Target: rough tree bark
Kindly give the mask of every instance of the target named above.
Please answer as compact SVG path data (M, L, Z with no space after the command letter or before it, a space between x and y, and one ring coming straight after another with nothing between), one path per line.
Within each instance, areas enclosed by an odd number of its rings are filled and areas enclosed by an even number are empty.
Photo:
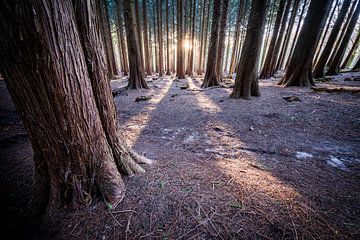
M116 3L117 8L116 13L117 11L118 29L117 34L118 38L119 52L121 56L121 61L122 69L124 76L128 76L128 61L126 52L125 41L123 31L123 23L124 23L122 15L122 4L120 0L117 0Z
M279 30L284 10L285 4L285 0L280 0L279 7L278 9L274 27L271 40L270 43L265 60L265 62L259 77L261 79L267 79L271 77L272 75L271 66L271 62L274 57L275 53L274 52L275 44L278 37Z
M218 0L220 1L214 1L213 8L213 12L212 23L210 41L208 51L208 57L206 71L204 79L202 83L201 87L205 88L213 86L217 86L220 84L220 80L218 75L216 71L218 45L219 37L219 28L221 4L222 1Z
M332 0L317 1L319 0L311 0L307 15L305 19L288 68L285 75L279 83L285 86L309 86L314 85L314 83L311 72L312 68L312 62L315 52L317 41L320 36L320 30L324 26L326 18L327 13L331 5Z
M125 1L134 1L135 5L135 13L134 17L136 25L136 29L137 37L139 48L139 52L142 66L144 66L144 59L142 38L142 34L140 21L139 6L139 0L122 0Z
M145 73L149 75L151 74L151 68L150 61L149 48L148 29L148 24L147 17L148 19L147 12L147 2L148 1L144 0L142 2L143 21L143 27L144 45L144 49Z
M184 64L183 45L183 1L181 0L177 0L177 57L176 76L180 79L185 79Z
M326 75L335 75L339 73L341 61L346 51L346 48L351 38L351 36L354 30L359 16L360 10L360 2L358 1L357 0L357 5L355 11L352 16L349 25L338 49L333 60L329 65L329 69L327 70Z
M144 73L141 61L140 50L138 40L136 37L136 24L134 16L134 4L133 0L131 1L123 1L124 11L124 16L127 35L128 56L130 72L128 81L127 89L137 89L142 88L149 89L148 85L144 79Z
M7 87L22 118L34 150L35 177L32 207L39 215L46 211L49 215L64 207L74 208L84 205L88 205L95 199L103 199L113 208L124 198L125 188L120 172L132 173L143 170L139 167L130 168L127 172L128 161L137 165L133 159L140 157L130 152L121 138L117 135L115 111L109 84L106 78L106 70L103 52L93 48L93 44L100 44L100 37L93 23L95 14L88 14L95 11L95 1L79 2L76 18L81 25L77 26L72 1L66 0L40 1L9 0L4 2L0 11L0 54L1 62L0 69L4 76ZM113 149L114 144L118 147ZM77 31L81 28L82 32Z
M258 81L258 64L263 36L264 29L266 17L267 1L261 0L253 0L252 3L244 45L244 50L241 54L237 73L235 81L235 85L233 91L229 97L237 99L239 98L250 99L251 96L260 96Z
M293 5L292 11L288 26L286 33L284 42L282 46L280 55L276 66L276 70L282 69L283 68L284 60L288 47L289 42L292 31L295 21L295 20L298 10L300 4L300 0L294 0Z
M222 82L223 80L222 76L223 70L223 62L224 50L225 32L227 19L229 4L229 0L222 0L222 2L220 18L219 35L218 40L217 54L216 61L217 61L216 68L216 73L218 76L219 81Z
M163 76L164 69L163 58L163 43L162 24L162 0L156 0L157 12L158 33L158 40L157 38L159 45L159 75L160 77Z
M315 66L313 73L313 77L316 78L321 78L325 76L325 74L324 69L334 45L339 32L346 15L347 11L348 12L351 1L352 0L344 0L339 14L333 27L331 32L324 49L316 65Z

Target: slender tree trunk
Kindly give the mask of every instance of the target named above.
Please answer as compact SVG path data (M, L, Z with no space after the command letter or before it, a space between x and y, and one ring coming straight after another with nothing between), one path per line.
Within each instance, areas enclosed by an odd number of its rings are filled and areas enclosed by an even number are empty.
M221 83L220 82L219 76L216 71L217 57L218 46L219 36L219 25L220 19L221 5L221 1L214 1L213 8L212 26L211 31L210 41L208 51L208 57L206 71L204 79L202 84L201 87L205 88L213 86L217 86Z
M38 210L39 215L46 210L50 217L53 212L66 207L77 207L90 204L93 199L104 199L110 207L115 207L124 197L125 187L120 175L121 165L125 166L127 160L134 162L134 158L123 141L116 133L116 114L107 77L104 53L101 49L101 40L96 28L96 11L95 1L77 2L76 15L71 1L52 0L46 4L40 1L9 0L2 3L4 8L0 8L0 40L1 46L0 55L1 61L0 70L4 75L6 84L18 111L20 112L34 150L35 178L32 202L32 210ZM114 144L112 140L120 144L118 149L113 149ZM114 155L114 151L119 151L118 156Z
M208 0L207 10L207 14L205 15L207 16L206 20L204 36L204 44L202 60L201 72L203 72L206 64L207 63L206 54L206 50L208 46L208 31L209 27L210 13L210 0Z
M346 51L346 48L351 38L351 36L354 30L359 16L360 10L360 3L358 0L357 5L355 11L351 18L349 25L339 47L338 51L337 51L333 60L329 65L329 69L327 70L326 75L335 75L339 73L339 69L340 67L341 61Z
M166 0L166 41L167 45L166 49L167 53L167 60L166 75L171 75L170 66L170 52L169 29L169 5L168 0Z
M203 0L203 6L201 20L201 26L200 43L200 49L198 58L197 69L197 74L200 75L203 73L202 70L202 60L204 48L204 38L205 26L206 8L207 4L207 0Z
M306 7L307 4L307 0L304 0L303 6L302 7L301 14L300 14L296 30L295 35L292 42L288 58L287 57L286 67L288 66L294 50L295 45L297 41L299 35L301 23L302 22Z
M245 51L242 52L235 81L235 85L233 91L229 97L237 99L239 98L250 99L250 96L260 96L258 81L258 64L261 47L263 36L266 17L267 1L261 0L253 0L252 3L251 10L249 18L247 31L244 46Z
M339 0L336 0L336 2L331 12L330 17L327 18L328 20L326 27L322 35L322 38L318 47L318 49L315 56L314 60L314 64L316 64L317 63L319 59L318 59L321 52L322 47L324 43L328 30L329 29L335 12L338 6L338 4Z
M278 62L276 68L276 70L282 69L282 67L284 63L284 59L287 51L290 38L295 20L299 6L300 2L300 0L294 0L291 16L289 21L288 28L286 32L285 39L281 49L281 51Z
M358 49L360 42L360 32L358 32L357 36L352 46L352 47L346 57L342 64L341 68L343 69L347 67L349 65L347 64L351 64L352 61L355 56L354 52Z
M175 72L176 54L176 48L174 47L175 45L175 1L173 1L172 12L172 47L171 45L172 53L172 72Z
M356 63L352 69L352 71L360 71L360 57L359 57Z
M314 83L311 72L312 68L312 62L315 52L317 42L320 36L320 31L324 25L326 20L326 17L331 5L332 0L317 1L319 0L311 0L310 6L298 39L295 47L293 55L288 68L285 75L279 83L285 86L309 86L314 85Z
M176 76L180 79L185 79L184 64L183 45L183 0L177 0L177 47L177 59Z
M192 21L191 28L191 49L189 49L189 56L187 70L186 72L190 77L193 73L193 63L195 47L194 45L195 31L196 22L195 22L196 4L196 0L193 0L192 12L191 17L192 18L191 23Z
M129 77L129 81L127 89L137 89L142 88L149 89L148 85L144 79L144 75L143 66L141 62L140 49L138 41L136 31L136 21L134 9L134 1L123 1L124 9L124 16L126 28L127 35L128 55L130 72Z
M145 0L143 0L142 3L143 22L143 27L144 45L145 69L145 73L149 75L151 74L150 57L149 53L149 49L148 30L148 26L147 17L148 19L147 10L147 1Z
M265 60L265 62L259 77L261 79L267 79L271 77L272 75L271 62L275 57L275 48L276 40L278 39L278 35L282 17L283 17L283 14L286 0L280 0L279 7L278 9L274 27L271 40L270 43Z
M125 38L124 40L123 29L123 25L124 25L122 12L122 4L120 0L117 0L116 2L117 6L117 10L118 28L118 32L117 30L118 35L119 49L120 47L119 52L121 56L122 62L122 67L123 73L126 77L128 74L128 61L126 53Z
M158 27L156 22L157 14L156 7L153 7L153 21L154 41L154 51L155 69L156 69L155 72L159 73L159 60L158 55L159 57L158 50L158 43L157 45L158 39Z
M134 17L136 25L136 29L137 39L139 47L139 52L142 66L144 66L144 59L142 39L142 34L140 21L139 6L139 0L132 0L135 4L135 13ZM131 1L129 0L122 0L125 1Z
M217 60L216 69L216 73L218 76L219 81L222 82L223 80L222 76L223 74L223 65L222 65L224 53L224 48L225 34L227 18L228 11L229 5L229 0L222 0L221 12L220 17L220 23L219 30L218 43L216 59Z
M224 71L228 70L227 69L230 51L230 43L231 29L229 26L228 30L227 41L226 48L226 52L225 59L222 63L222 64L224 67Z
M239 4L241 5L239 6L238 10L236 23L235 30L235 35L234 33L235 38L232 48L232 54L230 62L229 75L231 78L234 71L236 62L236 55L239 42L240 32L240 27L242 19L244 15L244 11L245 7L244 0L241 0Z
M324 49L316 65L315 66L313 73L314 78L323 78L325 75L324 69L334 45L339 32L341 27L349 8L351 1L352 0L344 0L339 14L334 25L326 44Z
M113 45L112 41L111 34L109 19L108 8L106 0L102 0L101 3L101 9L102 21L101 19L102 27L102 32L105 42L104 40L106 55L109 78L111 78L115 75L117 74L116 69L116 65L115 61Z
M157 10L158 29L158 34L159 52L159 75L160 77L163 76L164 69L163 58L163 44L162 25L162 0L156 0Z

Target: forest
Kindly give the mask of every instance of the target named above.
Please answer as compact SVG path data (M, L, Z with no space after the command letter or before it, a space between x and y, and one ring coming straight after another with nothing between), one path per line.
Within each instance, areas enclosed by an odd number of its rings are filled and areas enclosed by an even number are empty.
M360 0L0 0L0 210L4 237L11 239L301 239L360 239Z

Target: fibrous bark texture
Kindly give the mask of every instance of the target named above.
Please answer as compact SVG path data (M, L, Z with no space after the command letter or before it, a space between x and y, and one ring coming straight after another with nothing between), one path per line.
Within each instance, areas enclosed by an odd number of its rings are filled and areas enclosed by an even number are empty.
M235 81L235 85L230 97L235 99L239 98L250 99L251 96L260 96L260 93L258 83L258 63L263 35L266 16L267 1L259 0L253 0L252 3L251 9L246 36L244 44L244 50L241 54L237 73Z

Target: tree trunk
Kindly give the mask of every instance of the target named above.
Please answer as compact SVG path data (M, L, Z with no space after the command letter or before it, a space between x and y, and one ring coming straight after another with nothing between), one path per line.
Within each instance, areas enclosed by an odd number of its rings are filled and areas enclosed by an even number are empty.
M359 57L356 63L352 69L352 71L360 71L360 57Z
M194 43L195 33L195 29L196 21L195 23L196 7L196 0L193 0L192 12L191 19L192 17L191 23L192 21L191 30L191 49L188 50L190 51L189 56L187 69L187 73L190 77L193 73L193 63L195 47Z
M221 1L220 0L218 1L214 1L213 8L212 26L211 31L210 41L208 51L208 57L206 71L204 79L202 84L201 87L205 88L213 86L217 86L220 84L220 80L218 75L216 71L217 57L218 46L219 36L219 25L221 5Z
M276 66L276 70L282 69L284 61L285 56L287 51L290 38L295 20L300 2L300 0L294 0L293 7L291 15L286 33L285 38L281 51L278 62Z
M128 55L130 72L128 81L127 89L137 89L142 88L149 89L148 85L144 79L144 73L141 61L140 53L140 49L138 41L136 37L136 24L134 14L134 1L123 1L124 11L124 16L127 34Z
M171 50L172 54L172 72L175 72L176 55L176 50L174 46L175 46L175 3L173 0L172 13L172 47L171 45L172 52Z
M139 0L133 0L135 4L135 13L134 17L136 25L136 30L138 42L139 48L139 52L142 66L144 66L144 59L142 39L142 35L140 22L139 5ZM130 1L128 0L122 0L125 1Z
M163 76L164 69L163 58L163 44L162 25L162 0L156 0L157 12L158 31L158 35L159 51L159 75L160 77Z
M285 75L279 83L285 86L308 86L315 85L311 74L312 62L315 52L317 41L320 36L320 31L324 25L326 20L327 13L331 5L332 0L317 1L319 0L312 0L309 7L308 12L295 47L293 55L288 68Z
M110 207L115 207L124 197L125 188L119 170L126 172L123 167L127 165L127 161L133 162L135 167L133 154L129 151L122 139L117 137L115 109L106 75L105 58L101 50L101 40L95 26L96 14L89 14L96 11L95 1L77 2L77 26L72 2L53 0L45 4L40 1L3 1L3 6L0 10L0 26L1 60L0 71L4 74L5 82L15 104L23 119L24 125L29 134L34 151L35 173L34 194L31 208L41 214L46 210L49 215L60 208L67 207L77 207L90 204L93 199L104 199ZM118 149L112 149L116 145Z
M326 44L324 49L314 69L313 74L314 78L323 78L325 75L324 69L327 61L332 50L339 32L341 27L349 8L351 1L352 0L344 0L339 14L334 25Z
M216 69L216 73L218 76L219 81L222 82L223 68L223 64L224 49L225 33L229 4L229 0L222 0L221 12L220 17L219 35L218 40L217 55L216 62L217 60Z
M168 0L166 0L166 32L166 41L167 47L166 45L167 60L166 75L171 75L170 66L170 51L169 31L169 5Z
M201 75L203 73L202 70L202 59L204 48L204 37L205 23L206 5L207 0L203 0L203 6L200 24L201 28L200 39L200 47L198 59L197 65L197 69L196 71L198 75Z
M225 59L222 63L223 66L225 67L223 68L224 70L225 73L227 69L226 69L228 65L229 56L230 52L230 39L231 33L231 29L229 26L228 30L227 39L226 50Z
M109 78L111 78L118 73L116 71L116 66L113 47L111 35L109 19L108 8L106 0L102 0L101 3L101 14L102 20L99 21L102 23L100 29L102 29L102 32L104 41L106 57L107 61L108 73Z
M271 66L271 62L274 57L275 59L275 45L277 38L278 40L278 35L281 22L283 15L285 4L285 0L280 0L279 7L278 9L276 18L273 32L269 47L267 53L265 60L265 62L259 77L261 79L267 79L271 77L272 75Z
M347 55L347 56L343 62L341 68L343 69L347 67L349 63L350 65L352 61L355 56L355 53L360 43L360 32L358 32L357 36L352 46L352 47Z
M241 54L237 73L235 81L235 85L233 91L229 97L237 99L239 98L250 99L250 96L260 96L260 93L258 83L258 64L262 41L266 16L267 1L261 0L253 0L252 3L244 45L244 50Z
M329 29L335 12L338 7L338 4L339 0L336 0L335 4L333 8L329 17L327 17L328 21L325 30L323 32L320 43L318 46L318 49L314 58L314 66L318 61L320 59L318 59L321 52L322 47L324 43L328 30Z
M148 28L147 17L148 19L147 12L147 5L146 0L144 0L142 1L143 23L143 27L144 45L145 69L145 73L150 76L151 72L150 60L149 49L149 45L148 32Z
M296 44L300 29L301 24L305 11L307 3L307 0L304 0L303 6L302 7L301 14L300 14L294 38L293 38L290 50L288 58L287 57L286 68L289 64L290 60L292 56L295 45Z
M234 71L236 63L236 55L239 42L240 31L240 27L242 19L244 15L244 11L245 7L244 0L241 0L239 4L240 4L239 8L238 8L236 24L235 29L235 37L232 48L232 53L230 62L229 75L231 77Z
M122 4L120 0L117 0L116 3L117 7L117 11L118 29L117 34L118 32L118 44L120 49L119 50L120 56L121 54L122 69L124 76L127 76L128 74L128 61L126 53L125 38L124 40L123 29Z
M183 0L177 0L177 47L177 59L176 76L180 79L185 79L184 66L183 46Z
M343 39L342 40L338 50L337 51L333 60L329 65L329 69L327 70L326 75L335 75L339 73L339 69L340 67L341 61L346 51L346 48L351 38L351 36L354 30L359 16L360 10L360 2L358 2L354 13L351 18L350 22Z
M207 8L207 12L206 16L207 16L206 20L204 36L204 44L202 60L201 72L203 72L206 64L207 62L206 55L206 51L208 44L208 34L210 15L210 0L208 0Z

